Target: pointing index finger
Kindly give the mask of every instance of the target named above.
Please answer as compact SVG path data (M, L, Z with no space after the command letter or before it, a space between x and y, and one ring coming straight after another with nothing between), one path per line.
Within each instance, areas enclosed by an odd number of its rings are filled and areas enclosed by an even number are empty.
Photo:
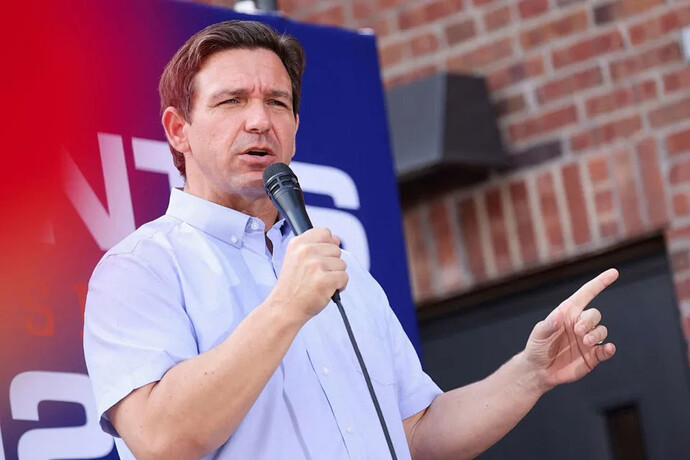
M600 293L617 279L619 274L617 270L612 268L605 271L586 283L580 288L564 302L571 308L574 309L573 313L579 315L590 302Z

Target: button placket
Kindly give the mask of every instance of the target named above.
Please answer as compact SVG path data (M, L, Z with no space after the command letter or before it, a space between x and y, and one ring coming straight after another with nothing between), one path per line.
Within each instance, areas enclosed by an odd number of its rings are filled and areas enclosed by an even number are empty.
M344 400L339 397L343 392L343 388L339 387L340 384L339 379L332 377L333 369L327 366L328 360L327 356L323 353L324 346L323 339L315 329L315 324L309 322L302 330L304 343L306 347L307 354L321 386L328 400L337 424L343 436L343 440L351 458L364 458L362 455L363 449L357 436L354 436L353 419L353 415L350 408ZM351 432L347 430L349 427L353 428Z

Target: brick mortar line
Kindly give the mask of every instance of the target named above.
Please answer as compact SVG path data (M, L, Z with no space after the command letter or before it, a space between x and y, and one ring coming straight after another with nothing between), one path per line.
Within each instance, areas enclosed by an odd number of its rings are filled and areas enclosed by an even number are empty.
M492 10L481 11L471 7L468 12L467 8L445 18L418 26L405 31L400 31L394 35L388 35L380 40L381 45L387 45L389 41L396 42L425 33L423 29L436 27L437 31L446 25L454 21L458 16L463 15L474 18L478 26L483 25L483 15ZM442 54L438 58L451 54L464 48L468 50L472 49L472 45L478 43L487 44L491 42L491 36L499 37L507 31L516 31L523 32L532 28L524 25L532 20L513 20L513 25L491 32L480 40L471 39L454 46L442 48ZM540 45L555 47L561 43L564 49L568 47L568 41L575 43L588 34L603 26L596 26L591 19L588 28L566 37ZM635 23L635 25L646 20L640 20L640 16L651 14L651 10L638 15L634 15L612 25L608 23L605 27L610 27L610 31L615 30L625 32L624 37L628 34L625 26ZM559 9L545 14L543 14L531 19L546 23L554 19L567 16L570 12L563 14ZM634 45L626 43L632 49L647 46L653 47L653 44L674 33L670 33L641 45ZM345 2L343 3L332 3L313 8L314 11L324 11L336 5L352 4ZM405 9L397 7L382 11L381 15L388 13L393 16L399 14ZM516 51L524 51L519 41L515 39ZM662 5L653 9L659 11L663 8L670 11L674 8ZM597 30L597 34L607 33L605 28L601 30ZM484 14L470 14L474 9ZM516 4L512 6L514 11L517 7ZM587 11L591 13L592 9L588 7ZM520 56L524 53L515 53ZM630 51L626 48L623 52ZM520 16L516 12L515 16ZM620 54L616 52L610 54ZM576 11L577 7L572 10ZM513 36L516 34L508 34Z
M670 222L675 218L673 207L673 194L671 185L668 179L670 171L670 166L666 158L664 138L654 136L653 139L655 143L656 151L656 158L658 162L661 179L664 190L666 205L666 209L669 222ZM690 119L688 124L690 127Z
M574 133L569 135L567 126L566 129L560 131L561 136L563 136L562 140L564 148L562 149L563 155L566 159L571 159L576 153L572 150L571 139L573 134L581 132L578 128L573 127ZM587 122L585 103L582 98L575 98L574 103L578 120L575 126L580 127L582 124Z
M616 174L617 169L616 168L613 160L613 156L612 154L604 156L609 175L609 181L612 194L614 222L616 223L618 231L615 237L621 238L625 238L627 234L627 229L626 231L622 210L622 198L621 198L619 186ZM622 235L619 237L618 234Z
M562 234L564 242L565 254L571 254L575 251L576 245L575 245L567 198L562 176L562 166L571 163L567 160L566 162L552 165L552 169L551 172L554 184L555 194L558 210L559 219L561 224Z
M509 253L512 266L515 270L522 268L524 265L519 247L520 244L518 239L517 230L517 224L509 190L510 181L504 181L499 188L499 194L501 201L506 226Z
M690 129L690 118L686 118L686 119L675 122L665 126L661 126L653 129L654 134L665 138L665 137L678 132ZM664 146L664 151L667 155L675 157L679 154L668 154L665 148L665 143ZM690 91L686 96L686 98L690 98Z
M512 175L513 179L526 181L529 192L530 210L533 216L537 214L538 218L533 217L535 236L537 244L540 263L556 261L575 255L591 253L603 249L618 241L624 241L637 236L627 233L623 224L620 209L620 199L615 177L611 176L608 187L611 191L614 202L619 202L612 212L598 214L590 208L594 207L593 201L586 203L590 213L598 217L598 221L610 217L612 222L616 223L619 229L619 234L604 238L595 238L599 231L592 218L589 226L595 226L594 237L589 243L575 246L571 238L572 228L567 208L567 200L560 175L561 166L568 162L560 162L547 168L536 168L521 175ZM554 177L554 184L560 221L563 233L565 248L563 255L555 258L549 258L545 233L543 226L535 181L538 173L547 169ZM478 187L451 192L453 197L464 197L471 196L475 198L481 231L482 253L485 257L486 269L489 276L494 278L499 275L493 266L493 248L490 238L490 231L486 232L490 225L483 196L484 192L496 184L483 184ZM612 175L611 157L605 157ZM586 168L586 161L579 161L579 168ZM522 265L516 265L510 272L518 272ZM487 255L492 260L486 260ZM687 220L690 225L690 216ZM505 179L505 183L511 182Z
M611 190L616 196L617 192L617 185L613 176L615 169L611 162L612 156L608 152L615 151L624 148L634 151L635 143L650 137L650 133L640 133L631 138L608 144L574 154L572 158L557 157L542 163L510 172L506 174L496 174L485 182L468 187L463 187L451 190L448 195L457 201L469 197L474 193L481 193L490 188L498 186L505 182L525 180L531 176L535 177L545 171L552 171L556 168L560 170L559 166L574 162L586 165L587 161L594 156L603 154L606 161L610 177L608 181L597 185L597 192L606 189ZM660 164L669 163L669 168L675 164L685 161L690 161L690 152L672 155L670 159L661 159ZM690 120L684 123L690 128ZM619 209L621 199L617 199ZM663 139L658 139L659 143Z
M466 293L472 292L477 289L489 285L495 285L515 274L529 272L536 269L540 271L545 269L549 269L561 266L569 262L577 260L585 256L590 256L600 254L605 254L613 245L633 239L639 235L614 236L606 240L604 245L596 246L588 244L580 246L571 254L562 253L546 260L538 265L531 267L525 267L519 270L511 269L496 276L489 278L485 281L474 283L457 290L451 292L447 292L437 298L439 299L445 299L457 296Z
M343 7L343 18L345 24L354 24L354 3L351 1L343 1L345 2L340 2Z
M436 248L434 235L431 226L431 212L429 202L425 202L420 205L418 210L421 221L420 226L420 233L426 249L429 266L430 285L431 297L438 297L443 291L441 280L439 259Z
M527 187L530 213L534 227L535 237L537 241L538 259L539 263L545 263L549 258L547 240L539 198L538 188L536 182L538 175L533 172L532 174L528 174L524 179Z
M684 317L686 316L690 316L690 301L684 300L686 301L678 301L678 306L681 313ZM690 273L689 271L688 278L689 280L690 278Z
M567 77L593 66L592 61L596 59L599 66L605 65L608 69L610 64L619 60L633 57L650 50L679 42L679 38L679 34L670 33L649 42L639 45L624 47L624 49L606 53L597 57L568 65L558 69L554 69L552 73L547 72L540 77L531 78L541 84ZM457 55L467 54L463 51L471 51L486 45L508 38L512 39L514 51L513 55L493 62L483 68L481 73L485 75L506 65L507 60L511 58L515 59L516 63L531 57L533 50L545 53L546 61L550 61L555 50L546 48L541 50L531 49L526 54L522 52L522 48L517 38L506 33L506 29L500 29L500 33L490 39L486 37L482 39L480 44L476 46L479 41L474 39L469 39L454 46L446 48L422 57L433 56L427 60L437 59L444 62L458 50ZM558 49L564 49L580 41L587 35L602 35L608 31L600 31L595 34L591 33L590 28L568 37L564 37L564 44ZM617 25L609 26L608 32L620 29ZM619 84L631 78L626 77L613 84ZM402 42L406 39L398 37L394 42ZM678 35L678 36L669 40L668 36ZM383 69L384 75L391 69ZM417 34L407 35L413 38ZM640 73L648 73L649 69ZM650 69L655 69L660 66L656 66ZM425 27L431 27L427 23ZM638 73L632 77L638 77Z
M654 79L658 75L662 73L673 72L671 69L675 68L676 62L664 64L655 66L615 82L605 83L589 88L580 89L570 95L548 101L539 105L538 108L547 111L552 108L557 106L570 98L587 98L594 97L608 93L622 88L641 83L646 80ZM538 87L563 79L593 67L591 61L586 66L562 76L559 78L550 78L538 77L530 78L514 85L511 85L511 89L520 87L525 83L529 81ZM657 88L657 92L663 96L667 95L662 88ZM497 97L502 96L504 89L495 93ZM653 98L646 102L653 101Z
M421 33L426 29L436 25L444 31L447 26L473 19L475 23L475 32L480 32L477 29L481 22L482 16L480 15L468 13L464 11L449 15L433 21L423 23L417 26L406 29L399 28L395 37L391 35L384 37L393 42L402 41L415 36ZM449 47L450 49L456 48L460 45L468 46L472 43L476 43L480 36L482 40L486 38L481 36L481 34L477 33L474 36L469 38Z
M687 195L690 199L690 182L686 182L686 183L677 184L673 186L669 185L668 189L671 196L672 197L673 195L680 194ZM676 215L672 213L673 217L674 216Z
M637 143L632 145L630 152L630 156L632 160L632 170L635 190L638 196L638 208L642 222L643 228L649 228L651 225L650 212L649 214L647 195L645 192L644 183L643 184L644 179L642 175L637 146Z
M451 231L453 238L456 243L455 251L456 259L459 265L459 270L462 277L461 282L461 286L474 284L475 280L474 275L469 268L469 258L468 258L464 242L464 233L461 226L459 224L459 218L457 210L458 201L454 199L453 194L448 194L443 197L446 203Z
M642 120L642 130L633 136L638 136L640 132L647 133L656 133L668 131L672 127L681 123L679 122L656 128L646 127L644 121L649 112L661 108L666 105L676 103L688 98L690 93L680 95L670 102L665 99L651 99L644 102L636 103L631 106L592 117L588 117L585 113L578 112L578 121L563 127L556 131L550 131L532 136L526 139L515 141L509 139L509 143L518 151L542 143L552 137L557 133L564 139L569 147L570 139L573 135L594 129L604 124L617 121L639 115ZM515 123L519 123L532 118L538 118L551 112L566 108L570 105L578 106L578 98L564 104L560 101L564 105L552 107L548 110L527 116L504 118L498 119L498 125L500 130L507 135L509 131L509 126ZM573 154L578 155L590 149L586 149Z
M630 136L623 137L578 151L572 151L571 149L569 136L564 139L566 143L565 147L561 156L556 158L569 159L575 159L600 152L603 150L609 150L634 145L632 144L653 134L648 131L642 131L642 130ZM548 142L555 139L545 135L538 137L534 144L518 144L515 151L519 151Z
M468 188L468 190L486 190L492 187L500 186L501 183L505 181L520 180L531 174L537 175L552 168L554 164L560 164L562 158L555 158L545 162L523 169L519 169L506 174L497 174L493 175L486 181Z
M363 22L370 20L377 21L392 16L397 16L405 12L409 9L407 6L417 6L416 0L407 1L386 9L382 9L367 17L361 20L353 20L353 24L362 26ZM466 6L464 8L455 12L448 16L454 16L468 11ZM409 29L411 30L421 26L416 26ZM430 24L427 22L423 24ZM353 12L354 10L354 4L353 6Z
M491 223L488 216L486 202L484 192L485 188L475 191L474 197L477 214L477 218L479 226L480 241L486 274L488 279L496 278L498 274L496 264L491 232Z
M596 244L601 244L601 238L599 222L600 222L599 215L596 211L594 187L591 182L591 179L588 168L588 163L585 158L583 161L578 161L578 171L580 175L583 192L586 211L588 218L588 225L591 237L591 241Z
M604 77L604 82L597 86L581 89L569 96L573 98L578 97L583 97L587 98L605 95L623 87L627 88L651 79L652 80L658 78L662 80L663 75L681 70L687 67L687 64L681 65L677 62L673 62L651 68L616 82L607 79L607 74L610 78L609 66L603 62L599 62L600 68ZM498 98L508 96L514 92L520 91L526 82L534 82L535 86L540 86L560 80L591 68L592 64L588 60L588 65L583 66L579 69L559 78L546 79L542 76L529 78L493 92L490 94ZM554 99L538 106L540 108L547 108L558 103L569 97L567 96ZM659 95L666 95L661 84L658 88Z
M671 223L670 229L678 229L690 226L690 216L685 216L683 217L676 217ZM690 237L683 239L688 245L690 245Z
M634 151L637 143L651 136L649 132L641 131L630 136L625 137L590 148L582 150L576 152L572 152L571 157L575 159L592 155L598 153L605 153L606 151L617 150L624 148Z
M311 5L297 10L293 13L289 14L284 11L279 9L279 12L293 19L303 22L304 18L313 14L323 12L340 5L344 10L346 5L352 3L345 1L322 1L315 2ZM349 24L345 23L338 27L350 29ZM342 18L346 18L344 14Z
M633 81L627 82L623 85L600 86L579 90L572 95L552 100L542 105L538 105L534 112L523 111L499 118L500 123L515 123L539 116L548 112L555 111L563 108L570 104L575 104L577 100L585 103L588 99L604 96L621 89L626 89L650 79L649 75L640 77L639 81ZM629 106L616 109L590 117L583 113L583 120L588 121L592 124L598 124L604 122L608 119L612 120L621 115L625 111L635 107L640 107L645 110L658 104L660 106L666 103L665 97L676 97L672 95L661 94L657 86L657 99L651 98L645 101L635 102ZM677 97L682 100L684 92L680 90L681 95Z

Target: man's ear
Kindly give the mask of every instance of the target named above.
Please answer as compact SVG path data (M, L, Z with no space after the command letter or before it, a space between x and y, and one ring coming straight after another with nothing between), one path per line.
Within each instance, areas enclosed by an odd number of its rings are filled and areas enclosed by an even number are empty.
M290 159L292 160L296 152L296 136L299 126L299 115L296 115L295 119L296 121L295 134L295 138L293 141L293 151Z
M177 109L173 107L167 107L162 116L162 123L169 143L174 149L184 154L188 153L190 150L189 142L186 131L184 128L188 123Z

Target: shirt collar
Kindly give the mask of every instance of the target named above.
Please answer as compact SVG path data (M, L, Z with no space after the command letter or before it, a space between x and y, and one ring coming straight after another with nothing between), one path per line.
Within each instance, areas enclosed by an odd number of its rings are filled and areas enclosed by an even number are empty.
M246 233L251 230L256 231L256 228L252 228L252 223L256 223L263 231L263 222L239 211L217 204L185 192L174 187L171 192L170 200L166 215L179 219L200 230L220 240L241 248ZM290 229L283 218L273 226L279 228L283 237L289 233Z

